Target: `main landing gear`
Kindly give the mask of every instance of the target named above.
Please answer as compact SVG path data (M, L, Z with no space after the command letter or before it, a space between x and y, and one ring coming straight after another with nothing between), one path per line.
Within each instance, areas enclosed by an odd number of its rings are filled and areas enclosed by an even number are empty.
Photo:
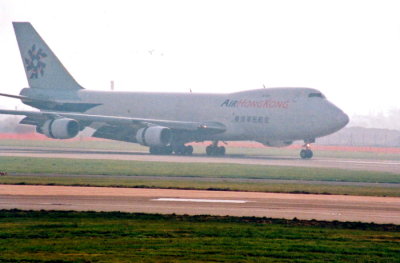
M206 152L208 156L221 156L225 155L226 150L224 146L218 146L218 141L215 141L212 143L213 144L206 147Z
M306 149L302 149L300 153L300 157L303 159L311 159L313 156L313 152L312 152L310 143L306 143L303 147Z
M151 146L149 149L150 154L157 155L170 155L173 153L175 153L177 155L192 155L193 151L193 147L191 146L180 145L178 146L173 147L171 146Z
M174 148L174 153L177 155L192 155L193 153L193 147L191 145L187 146L183 145L181 145Z

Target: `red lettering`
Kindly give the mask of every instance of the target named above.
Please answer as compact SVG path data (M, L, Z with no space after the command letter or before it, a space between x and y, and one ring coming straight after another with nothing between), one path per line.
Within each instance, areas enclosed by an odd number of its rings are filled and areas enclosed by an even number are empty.
M268 109L276 108L287 109L289 106L289 102L287 101L266 100L252 100L242 99L238 101L235 101L235 103L230 103L232 107L252 108L264 108Z
M243 99L239 101L238 107L243 107L243 106L246 102L248 100L243 100Z

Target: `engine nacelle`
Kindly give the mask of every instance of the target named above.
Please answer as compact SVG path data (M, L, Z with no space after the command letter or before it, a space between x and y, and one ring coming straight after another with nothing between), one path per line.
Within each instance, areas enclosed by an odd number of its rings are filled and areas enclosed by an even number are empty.
M80 129L79 124L76 120L65 118L61 118L57 119L47 120L40 129L41 133L45 134L47 137L55 139L67 139L75 137L79 132Z
M272 147L285 147L290 145L294 142L290 141L267 141L269 142L265 142L262 144Z
M136 138L137 142L145 146L166 146L170 145L172 137L171 130L168 128L160 126L150 126L152 127L148 127L142 128L137 131Z

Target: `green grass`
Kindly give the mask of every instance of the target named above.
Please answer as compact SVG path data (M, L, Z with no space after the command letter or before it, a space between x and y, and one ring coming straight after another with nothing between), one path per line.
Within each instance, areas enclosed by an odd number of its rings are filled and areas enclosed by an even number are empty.
M400 176L393 173L353 171L336 169L268 166L257 165L223 164L174 163L106 160L57 159L14 157L0 157L0 170L10 175L0 177L0 183L7 184L25 184L99 186L165 188L196 189L277 192L360 195L373 196L400 196L400 187L363 186L353 185L333 185L328 183L337 181L344 182L395 183L400 183ZM284 179L289 181L283 182L259 181L256 179ZM303 181L319 181L313 184L308 184Z
M10 173L74 174L83 175L87 174L104 175L154 176L173 177L192 177L215 178L237 178L270 179L306 180L353 182L388 183L400 183L400 176L397 174L381 172L358 171L324 168L288 167L257 165L235 164L227 164L211 163L207 164L199 163L180 163L158 162L148 162L117 160L93 160L49 158L7 157L0 157L0 166L2 171Z
M245 218L201 216L149 215L141 214L78 212L39 212L9 211L1 210L0 215L0 262L385 262L400 262L400 227L391 225L376 225L372 224L284 220L261 218Z

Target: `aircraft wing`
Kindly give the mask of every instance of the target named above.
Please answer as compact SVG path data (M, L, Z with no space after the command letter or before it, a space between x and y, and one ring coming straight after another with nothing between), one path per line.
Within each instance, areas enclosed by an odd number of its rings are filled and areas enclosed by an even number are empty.
M177 130L196 131L200 130L215 133L220 133L225 131L226 127L222 124L218 122L193 122L181 121L165 120L151 119L137 118L114 116L95 115L79 113L43 111L30 111L8 110L0 110L0 114L17 115L24 115L31 120L38 120L39 123L43 122L48 119L63 118L70 118L86 124L89 123L103 123L113 125L135 125L152 126L157 125Z

